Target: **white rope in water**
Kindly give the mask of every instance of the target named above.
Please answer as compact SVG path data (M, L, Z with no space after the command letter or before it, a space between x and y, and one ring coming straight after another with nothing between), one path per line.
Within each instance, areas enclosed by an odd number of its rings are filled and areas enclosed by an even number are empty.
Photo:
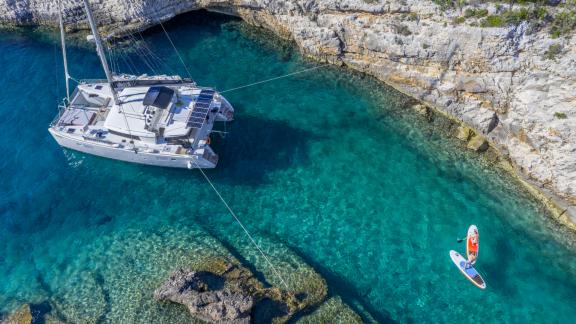
M233 91L241 89L260 84L269 82L288 77L294 75L318 69L324 67L328 66L330 64L325 64L323 65L322 65L306 69L298 71L281 76L257 82L242 86L222 91L219 91L219 93L224 93Z
M271 268L275 274L282 282L286 289L288 289L288 286L283 278L269 259L254 239L234 212L226 201L219 192L205 173L193 159L192 161L196 167L202 174L224 205L225 205L229 212L240 226L253 244L264 258Z
M191 73L190 72L184 61L179 52L175 46L171 38L161 22L160 21L160 25L169 41L170 42L180 61L184 67L190 79L192 79Z
M264 258L273 271L275 275L279 278L286 289L288 289L288 286L286 282L266 255L243 224L231 208L227 202L222 196L208 177L202 169L198 165L196 161L192 160L196 167L202 174L213 190L225 206L229 212L240 226L248 237L252 243ZM298 71L281 76L261 81L238 87L219 92L221 93L229 92L264 83L288 77L294 75L318 69L330 65L325 63L324 65L319 66Z

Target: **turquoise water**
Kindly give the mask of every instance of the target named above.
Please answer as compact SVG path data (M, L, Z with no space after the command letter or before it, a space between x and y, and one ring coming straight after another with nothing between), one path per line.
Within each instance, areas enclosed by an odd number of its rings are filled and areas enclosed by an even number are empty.
M229 126L227 138L214 137L214 146L221 159L217 169L206 172L273 261L294 254L282 271L290 285L301 280L296 262L304 262L326 278L330 296L338 296L366 320L409 322L570 322L576 313L576 268L573 235L551 221L543 210L506 175L444 133L454 125L438 117L431 122L409 108L410 100L362 75L331 67L225 94L237 109L236 121ZM0 153L0 312L8 312L23 303L52 302L60 316L78 322L168 322L187 318L184 310L154 303L150 295L170 270L195 263L201 256L230 254L262 272L271 285L278 282L198 172L131 165L60 149L45 129L56 113L57 98L64 96L59 50L54 39L45 33L26 30L0 33L1 94L0 99ZM314 66L286 44L264 32L228 18L203 13L187 15L166 25L199 84L224 90ZM482 234L478 268L489 285L485 292L474 287L461 276L448 257L449 249L465 250L464 244L455 243L471 223L477 224ZM87 48L70 46L71 73L78 78L102 77L96 55ZM151 49L178 71L178 61L161 32L154 30L142 35Z

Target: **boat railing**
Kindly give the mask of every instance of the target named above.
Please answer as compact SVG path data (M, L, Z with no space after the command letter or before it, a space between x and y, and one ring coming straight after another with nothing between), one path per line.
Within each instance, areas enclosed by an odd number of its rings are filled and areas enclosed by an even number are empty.
M79 89L77 86L70 97L70 100L73 101L74 101L74 100L76 97L79 91Z
M83 79L78 81L80 82L78 83L82 84L86 84L101 83L107 83L107 80L105 79Z
M67 107L65 101L64 103L64 99L62 103L58 105L58 112L57 114L51 122L50 125L50 127L56 126L64 113Z

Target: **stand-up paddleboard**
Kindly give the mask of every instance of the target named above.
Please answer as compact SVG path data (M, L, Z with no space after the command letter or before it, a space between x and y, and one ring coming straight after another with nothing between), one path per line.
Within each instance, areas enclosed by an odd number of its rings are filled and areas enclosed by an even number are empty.
M475 225L471 225L468 230L467 234L466 245L466 251L468 260L470 260L470 253L474 253L474 251L476 255L476 259L478 258L479 242L479 233L477 228ZM476 236L476 242L475 245L472 241L472 237ZM475 259L472 263L473 264L475 263Z
M467 266L467 260L463 257L457 252L451 249L450 256L455 265L458 267L462 274L478 287L482 289L486 289L486 285L483 279L473 266Z

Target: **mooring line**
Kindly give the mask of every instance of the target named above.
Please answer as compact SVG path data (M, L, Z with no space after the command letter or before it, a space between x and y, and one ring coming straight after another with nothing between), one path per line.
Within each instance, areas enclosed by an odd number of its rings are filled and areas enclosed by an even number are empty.
M288 289L288 285L284 279L277 270L276 268L263 251L255 240L223 197L203 170L199 166L196 161L192 160L196 167L198 169L222 202L233 217L240 226L252 243L263 257L271 268L274 273L280 280L286 289ZM269 82L284 78L318 69L330 65L329 63L322 65L306 69L294 72L284 75L257 82L242 86L218 92L220 93L224 93L246 88L252 86Z
M241 89L260 84L273 81L284 78L294 75L318 69L329 65L331 64L326 64L322 65L306 69L294 72L281 76L261 81L238 87L222 91L219 91L219 93L224 93L233 91Z
M216 188L212 182L203 170L199 166L196 161L192 160L196 167L202 174L229 212L240 226L248 237L252 243L264 258L271 268L275 274L281 281L287 290L289 289L288 286L283 278L269 259L260 247L246 228L229 205Z

